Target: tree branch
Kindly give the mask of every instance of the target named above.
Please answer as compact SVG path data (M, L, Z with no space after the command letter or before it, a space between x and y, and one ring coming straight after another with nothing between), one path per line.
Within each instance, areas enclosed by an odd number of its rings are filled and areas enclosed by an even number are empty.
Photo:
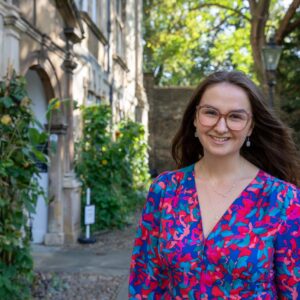
M265 76L262 64L261 49L265 43L265 26L268 18L269 12L270 0L260 0L258 1L248 0L251 10L251 31L250 40L254 62L255 71L260 81L263 82L265 81Z
M251 14L252 16L256 10L257 5L256 1L250 0L248 1L249 5Z
M213 6L221 8L227 10L231 11L245 19L250 22L251 20L250 18L241 12L241 10L236 9L229 6L224 5L217 3L202 3L204 4L199 4L199 5L193 8L190 9L193 10L198 10L202 8L207 7Z
M286 29L285 33L285 37L286 36L296 28L300 26L300 19L299 19L295 21L294 22L289 24Z
M282 43L284 38L299 25L300 21L298 20L292 23L290 23L291 20L295 14L295 13L297 9L300 5L300 0L293 0L288 9L280 24L276 33L275 40L277 44L281 44Z
M254 10L250 12L252 17L251 22L251 38L254 43L256 43L259 41L261 42L263 38L264 40L265 31L264 33L266 22L267 22L270 3L270 0L259 0L259 2L254 4L252 4ZM254 0L249 0L249 3L251 6L251 2Z
M211 32L213 33L212 38L213 42L217 37L217 36L221 30L222 25L224 25L229 18L232 17L233 13L232 15L227 16L218 24L212 28Z

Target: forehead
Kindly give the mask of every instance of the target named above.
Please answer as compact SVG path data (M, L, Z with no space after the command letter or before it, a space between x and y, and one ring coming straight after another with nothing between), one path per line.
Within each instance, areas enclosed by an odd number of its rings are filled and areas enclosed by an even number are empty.
M244 109L251 112L251 104L248 96L246 92L240 87L233 84L228 83L224 82L225 83L220 83L209 86L205 91L202 96L200 100L201 105L209 105L213 106L217 108L221 111L226 111Z

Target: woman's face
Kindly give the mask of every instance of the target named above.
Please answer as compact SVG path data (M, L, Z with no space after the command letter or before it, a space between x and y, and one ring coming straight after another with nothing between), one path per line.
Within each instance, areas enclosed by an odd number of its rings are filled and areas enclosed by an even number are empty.
M243 144L244 144L246 137L251 135L253 127L253 124L251 116L252 112L250 102L248 96L244 90L238 86L225 82L223 83L219 83L208 87L203 94L197 109L196 117L194 121L194 125L197 131L199 139L203 147L204 155L225 156L234 155L238 155Z

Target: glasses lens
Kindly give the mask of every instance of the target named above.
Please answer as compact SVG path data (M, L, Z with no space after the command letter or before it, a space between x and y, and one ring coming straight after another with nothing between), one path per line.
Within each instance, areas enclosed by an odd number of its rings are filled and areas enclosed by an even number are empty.
M228 128L232 130L241 130L245 128L248 122L248 114L245 112L231 112L226 115L226 123ZM198 115L200 123L205 126L215 126L219 120L220 119L220 115L219 111L213 108L207 107L201 107L199 110Z
M207 126L212 126L216 124L219 118L219 112L216 110L212 108L207 107L203 107L199 109L199 120L202 125Z
M246 113L242 112L233 112L228 114L226 119L228 128L232 129L233 130L240 130L244 129L247 124L248 120L248 116Z

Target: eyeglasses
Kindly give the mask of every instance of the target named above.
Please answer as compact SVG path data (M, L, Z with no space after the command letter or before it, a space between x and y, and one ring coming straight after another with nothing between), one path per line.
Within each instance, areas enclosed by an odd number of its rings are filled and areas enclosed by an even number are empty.
M204 126L212 127L216 125L223 116L227 126L230 130L239 131L244 129L247 125L252 116L251 114L242 109L242 110L231 111L226 114L222 114L215 108L208 105L199 106L201 105L197 106L197 110L199 122Z

